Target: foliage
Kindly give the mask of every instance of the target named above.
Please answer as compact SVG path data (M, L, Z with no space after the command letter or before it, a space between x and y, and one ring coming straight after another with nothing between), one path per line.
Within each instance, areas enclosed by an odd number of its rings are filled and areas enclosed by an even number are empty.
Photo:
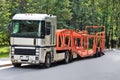
M7 57L9 57L9 47L7 46L3 46L1 47L0 48L0 58Z
M56 15L58 19L58 28L65 28L78 29L83 30L85 26L98 25L102 26L106 26L106 45L109 45L110 40L114 39L115 40L119 39L120 37L120 0L38 0L40 1L36 0L0 0L0 37L0 45L8 44L9 42L9 38L7 34L7 26L8 24L11 20L13 15L17 13L44 13Z
M0 45L2 45L6 44L4 45L8 44L9 38L8 40L7 29L7 25L8 23L11 19L8 17L12 14L11 13L9 9L9 5L10 7L9 2L9 1L4 0L0 0Z

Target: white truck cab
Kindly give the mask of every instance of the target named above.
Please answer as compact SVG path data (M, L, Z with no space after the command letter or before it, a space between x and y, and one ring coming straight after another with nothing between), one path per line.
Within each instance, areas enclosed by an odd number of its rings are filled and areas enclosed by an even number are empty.
M56 52L56 29L57 23L56 16L45 14L15 14L12 19L12 23L10 27L9 26L10 32L10 41L11 47L10 54L11 60L14 66L17 67L22 66L20 65L24 63L31 64L38 64L45 63L45 66L48 67L49 67L51 62L55 60Z

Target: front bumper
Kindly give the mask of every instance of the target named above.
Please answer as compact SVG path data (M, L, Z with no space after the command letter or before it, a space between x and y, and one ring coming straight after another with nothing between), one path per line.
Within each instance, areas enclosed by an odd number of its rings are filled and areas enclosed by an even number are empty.
M39 60L39 56L32 56L28 55L30 56L26 55L12 55L11 58L12 63L17 63L30 64L38 64L43 63L43 62Z

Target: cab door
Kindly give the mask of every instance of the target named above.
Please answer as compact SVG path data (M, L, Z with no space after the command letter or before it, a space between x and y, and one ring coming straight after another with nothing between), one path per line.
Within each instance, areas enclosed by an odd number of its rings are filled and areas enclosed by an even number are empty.
M51 29L52 30L51 22L47 22L46 20L45 25L45 45L47 46L51 46L52 39L51 36L51 31L52 33Z

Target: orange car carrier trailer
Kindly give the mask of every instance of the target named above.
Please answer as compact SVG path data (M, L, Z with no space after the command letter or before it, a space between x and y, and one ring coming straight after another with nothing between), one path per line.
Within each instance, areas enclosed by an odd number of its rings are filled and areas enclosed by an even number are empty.
M84 31L78 31L67 29L56 29L57 27L57 20L56 16L45 14L17 14L12 17L12 22L9 26L10 38L11 49L10 50L10 56L12 64L16 67L22 66L20 65L23 64L35 64L37 65L42 64L46 67L50 67L52 63L63 60L66 62L64 63L69 63L73 59L79 57L95 56L97 57L101 56L104 52L105 46L105 27L103 26L86 26ZM97 30L99 31L94 31Z
M97 57L101 56L104 52L105 45L104 41L105 43L105 31L95 33L92 33L88 34L87 29L90 28L94 28L92 29L97 28L103 28L105 30L105 27L103 26L86 26L86 30L79 32L77 32L73 30L66 29L60 30L62 29L58 30L57 29L56 36L57 36L56 39L57 37L56 43L57 41L56 47L56 51L68 51L71 57L73 57L74 54L76 54L80 56L81 57L85 57L89 56L94 55ZM92 48L90 50L89 46L90 42L89 44L89 39L92 39L93 40L92 44Z

